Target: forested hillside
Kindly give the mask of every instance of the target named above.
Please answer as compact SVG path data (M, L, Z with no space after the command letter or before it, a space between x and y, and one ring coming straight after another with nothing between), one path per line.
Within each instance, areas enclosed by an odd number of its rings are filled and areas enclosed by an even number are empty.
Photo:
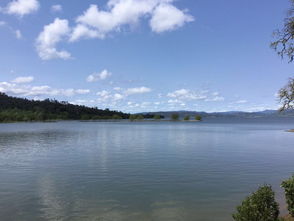
M30 100L22 98L18 98L9 96L3 93L0 93L0 122L23 121L35 121L58 120L87 120L110 119L125 119L129 118L129 114L124 113L116 111L111 111L107 109L104 110L96 108L92 108L84 106L78 105L74 105L67 102L47 99L42 101L36 100Z

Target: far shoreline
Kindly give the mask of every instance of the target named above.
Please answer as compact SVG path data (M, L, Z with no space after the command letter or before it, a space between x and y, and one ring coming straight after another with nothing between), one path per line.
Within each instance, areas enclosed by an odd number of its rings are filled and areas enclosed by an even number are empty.
M188 122L202 122L202 120L138 120L120 119L107 119L93 120L89 120L71 119L64 120L62 119L58 119L54 120L38 121L10 121L4 122L6 121L0 122L0 124L4 124L23 123L48 123L67 122L90 122L88 123L95 122L129 122L133 123L142 122Z

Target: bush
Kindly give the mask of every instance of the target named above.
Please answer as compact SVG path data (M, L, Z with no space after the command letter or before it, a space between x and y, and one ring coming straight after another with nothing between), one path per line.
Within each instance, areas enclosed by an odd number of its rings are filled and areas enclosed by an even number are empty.
M135 115L130 115L129 120L132 121L136 120L137 116Z
M290 179L283 181L281 185L284 189L287 203L288 205L288 209L291 216L294 217L294 174Z
M185 116L184 119L186 121L190 120L190 116Z
M161 116L159 115L154 115L154 120L160 120L161 118Z
M249 196L243 201L241 205L237 207L237 213L233 214L233 217L235 221L277 221L279 220L278 215L279 217L279 207L277 203L274 198L275 195L271 187L271 186L266 185L261 187L256 191L256 192Z
M142 115L137 115L137 118L135 119L140 120L144 120L144 116Z
M172 114L171 119L175 121L178 120L179 120L179 114L175 113L177 114Z
M202 120L202 117L198 115L196 115L195 118L195 120L200 121Z
M115 115L112 116L112 119L117 120L121 120L123 118L120 116L115 114Z

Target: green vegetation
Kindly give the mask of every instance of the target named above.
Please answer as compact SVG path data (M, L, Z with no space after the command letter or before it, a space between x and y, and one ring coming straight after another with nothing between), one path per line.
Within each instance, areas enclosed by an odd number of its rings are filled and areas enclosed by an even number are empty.
M291 216L294 217L294 174L290 179L283 181L281 185L284 189L287 203L288 205L288 209Z
M243 201L241 205L237 207L237 213L233 214L233 217L235 221L278 221L279 219L279 209L278 204L275 200L274 195L275 195L271 187L271 186L266 185L261 187L256 191L256 192L249 196Z
M137 114L132 114L131 116L130 114L129 120L131 121L140 120L144 120L144 116L140 114L136 115Z
M175 121L179 120L179 114L175 113L171 115L171 118L174 122Z
M161 116L159 115L154 115L154 120L160 120L161 118Z
M290 214L282 218L279 218L279 208L277 203L275 200L275 195L270 185L266 185L261 187L254 193L249 196L243 201L241 205L237 207L237 212L233 215L234 221L294 221L294 175L290 178L282 182L281 187L283 187L285 191L286 200L288 205L288 209Z
M144 116L140 114L138 115L137 116L137 120L144 120Z
M185 121L189 121L190 120L190 116L185 116L184 119Z
M195 118L195 120L200 121L202 120L202 117L200 115L196 115Z
M78 105L74 105L64 101L60 102L55 100L50 100L48 99L41 101L30 100L21 98L11 97L3 93L0 93L0 122L32 121L64 120L89 120L112 119L125 119L129 118L129 114L124 113L116 111L110 111L109 109L101 110L103 109L94 108Z

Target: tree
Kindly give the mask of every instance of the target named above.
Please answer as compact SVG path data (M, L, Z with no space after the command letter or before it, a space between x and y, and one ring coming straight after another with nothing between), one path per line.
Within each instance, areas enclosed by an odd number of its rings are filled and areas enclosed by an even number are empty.
M280 90L278 94L280 101L281 104L282 102L282 108L281 106L280 111L282 111L288 109L293 109L294 107L294 78L290 78L288 84L282 88Z
M276 41L272 42L271 45L272 48L277 51L278 55L280 55L283 59L286 55L289 59L289 62L292 62L294 59L294 9L294 0L291 0L291 7L288 13L288 17L285 18L284 23L284 27L280 30L278 30L274 32L274 36L276 37Z
M112 116L112 119L117 120L121 120L122 118L122 117L116 114Z
M200 115L196 115L195 118L195 120L200 121L202 120L202 117Z
M47 99L42 101L38 100L31 100L9 96L5 94L0 92L0 121L6 122L17 121L33 121L54 120L58 120L60 119L65 120L69 119L74 120L78 120L105 119L109 119L113 116L116 115L121 118L125 119L129 118L129 114L124 113L116 111L112 111L108 109L104 110L100 109L78 105L74 105L69 103L65 101L60 101Z
M136 119L139 120L144 120L144 116L140 114L141 115L137 115Z
M154 120L160 120L161 118L161 116L159 115L154 115Z
M190 120L190 116L185 116L184 119L185 121L189 121Z
M173 115L172 113L171 119L175 121L179 120L179 114L175 113Z
M129 116L129 120L132 121L136 120L137 116L132 114L132 115Z
M285 18L284 23L284 27L280 30L278 30L274 32L274 36L276 37L276 41L275 41L271 43L271 47L277 51L278 55L280 55L283 59L286 55L289 59L289 63L294 61L294 56L294 4L294 0L291 0L291 7L288 13L288 17ZM294 79L290 78L288 83L284 88L280 89L279 93L278 93L281 104L282 102L282 106L279 111L283 111L287 109L293 109L294 95Z
M288 205L288 209L291 216L294 217L294 174L290 179L283 181L281 185L284 189L287 203Z
M243 201L241 205L237 207L237 213L233 214L233 217L235 221L278 221L279 219L279 208L278 204L275 200L274 197L275 195L270 185L266 185L261 187L256 191L256 192L249 196Z

